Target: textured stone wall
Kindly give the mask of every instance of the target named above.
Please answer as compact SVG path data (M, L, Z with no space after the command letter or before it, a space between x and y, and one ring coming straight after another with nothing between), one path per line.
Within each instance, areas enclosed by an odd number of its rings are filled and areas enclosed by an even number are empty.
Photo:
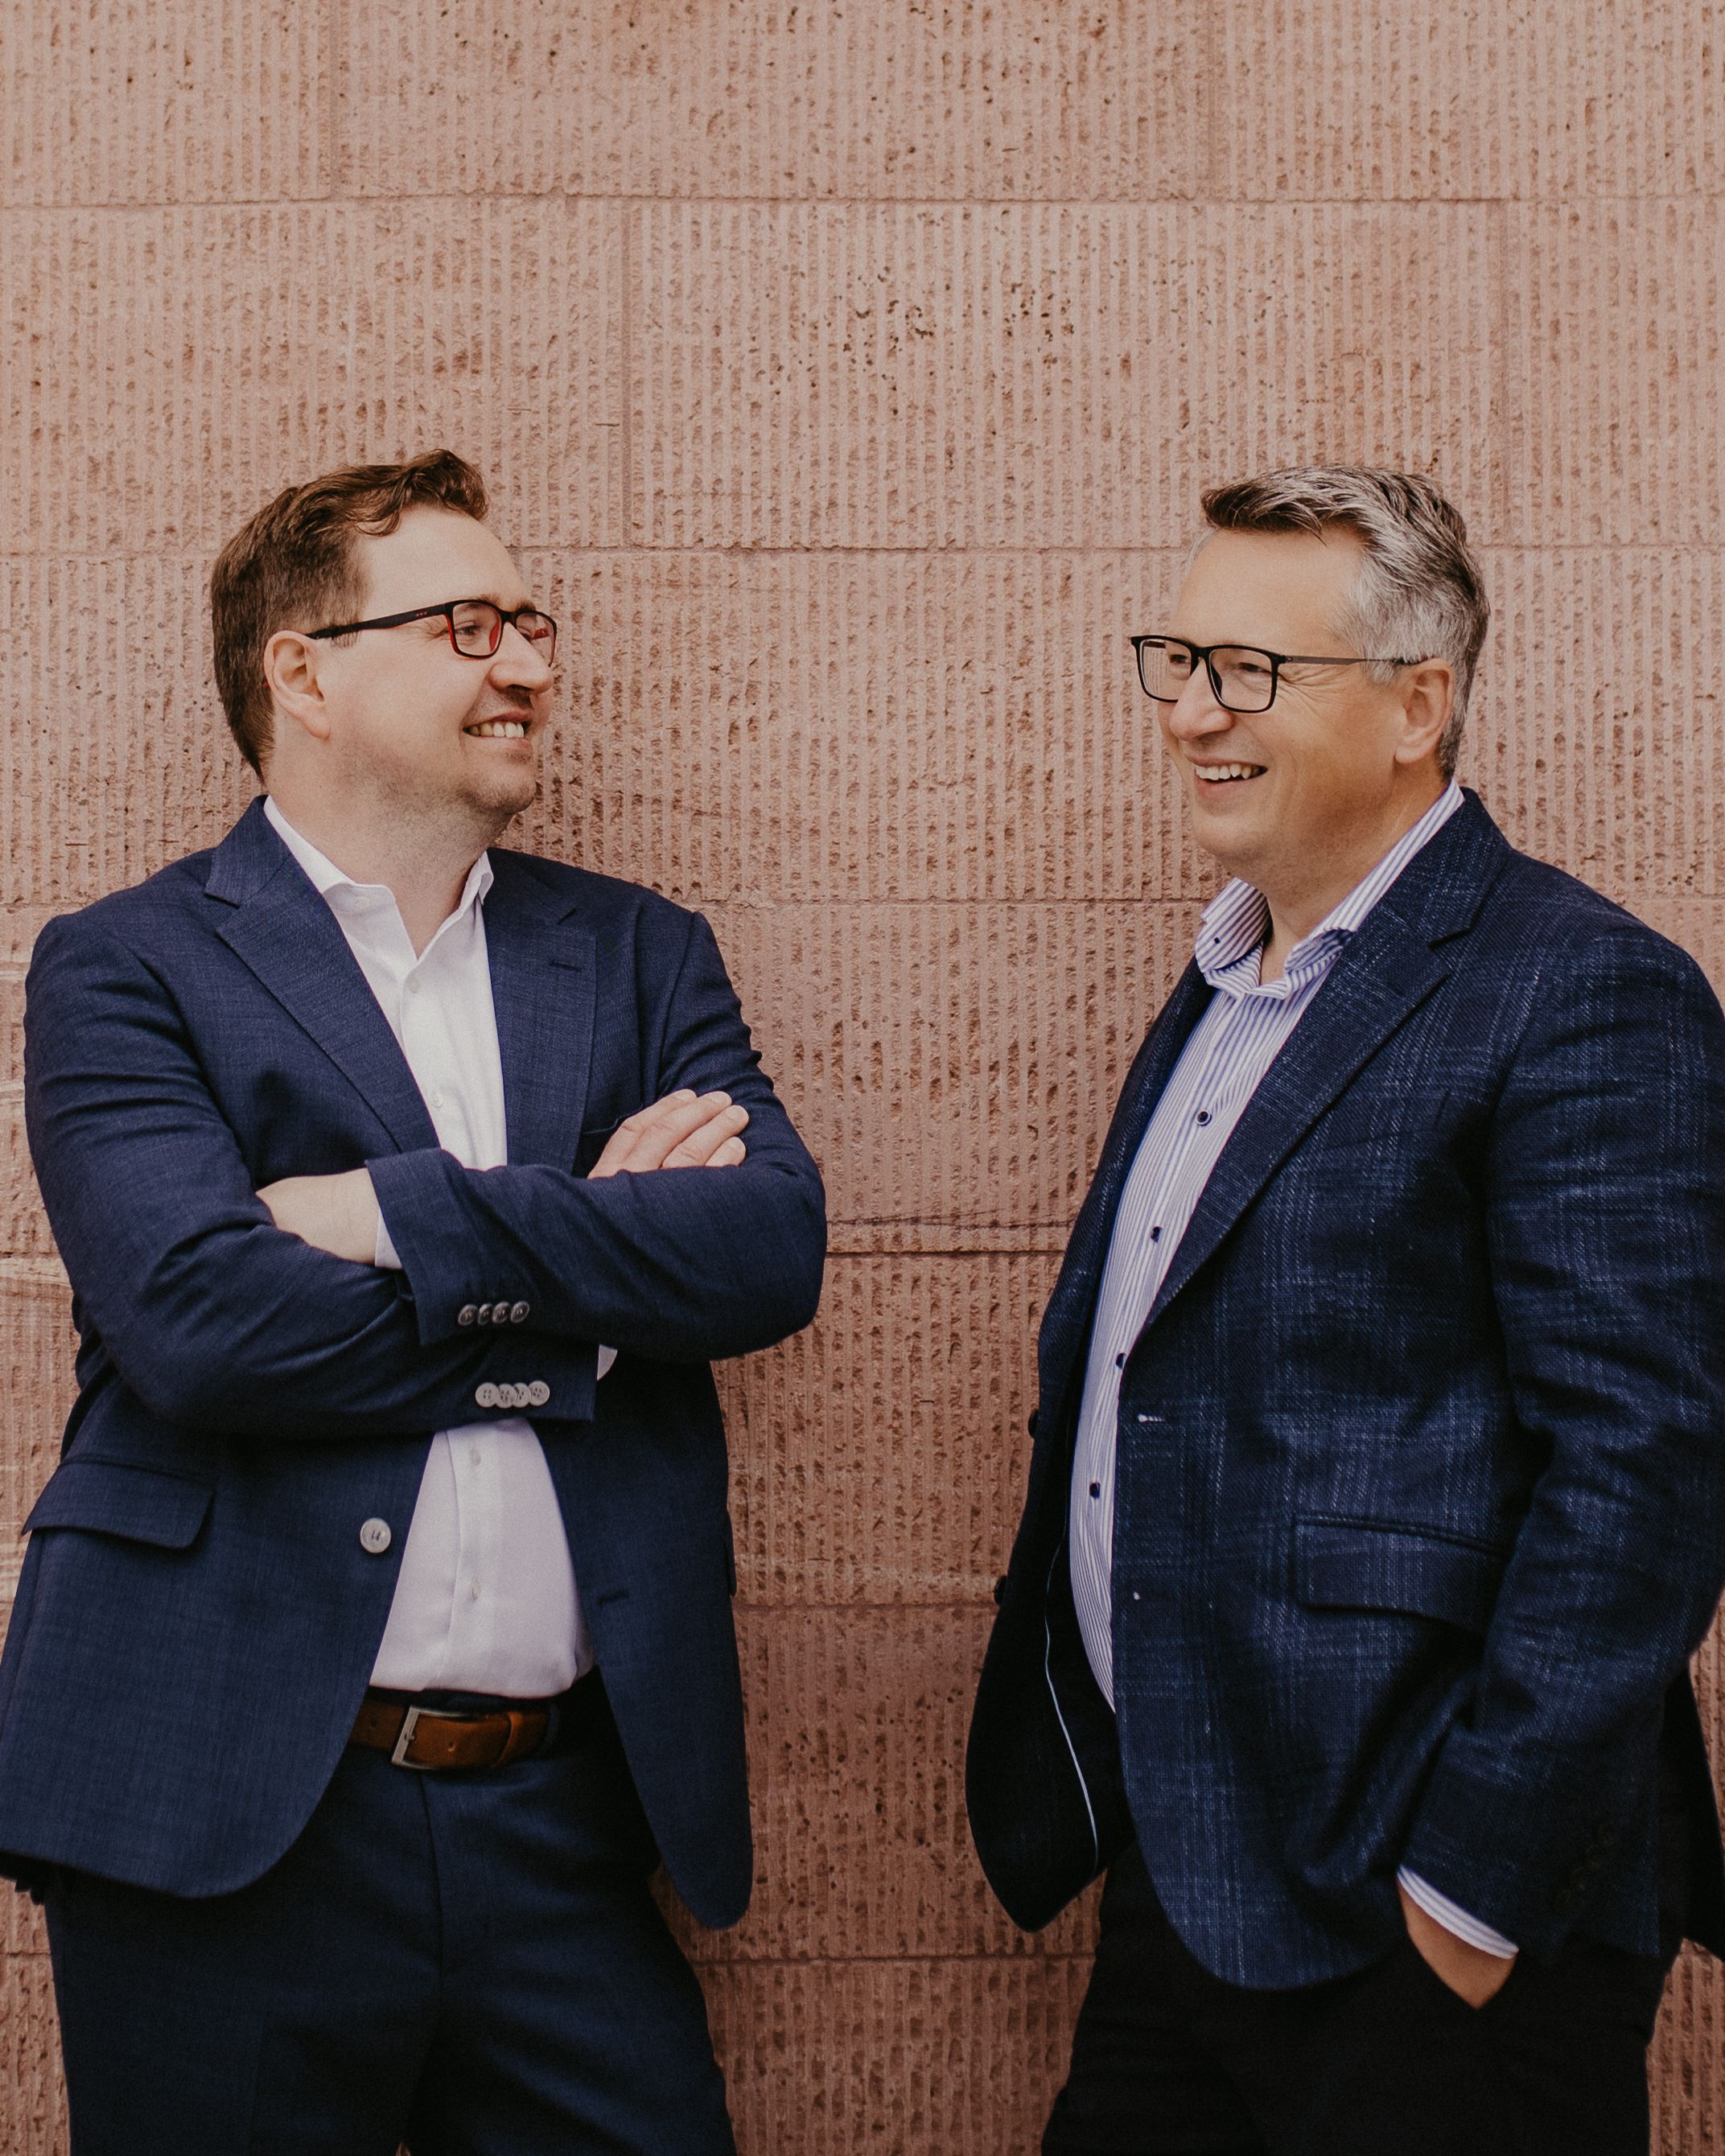
M1025 1940L987 1898L961 1824L961 1737L1022 1476L1031 1333L1126 1059L1184 955L1208 875L1183 836L1123 639L1163 613L1202 481L1267 462L1346 455L1435 471L1485 542L1497 613L1466 773L1516 838L1630 903L1725 976L1721 341L1725 315L1725 10L1710 0L5 0L0 6L0 829L1 1518L14 1526L49 1471L69 1389L67 1297L23 1158L16 1075L22 971L41 921L217 837L248 795L213 706L202 588L219 541L276 487L341 460L452 444L495 481L499 522L568 627L563 722L530 843L657 886L711 912L774 1071L828 1172L835 1250L819 1323L785 1350L727 1372L761 1869L752 1914L735 1933L695 1937L748 2156L995 2156L1031 2146L1086 1973L1087 1911ZM27 2156L63 2143L44 1942L19 1903L0 1943L0 2146ZM1711 1964L1681 1965L1658 2042L1656 2146L1667 2156L1725 2148L1725 1989ZM1703 1700L1722 1758L1725 1697L1709 1661Z

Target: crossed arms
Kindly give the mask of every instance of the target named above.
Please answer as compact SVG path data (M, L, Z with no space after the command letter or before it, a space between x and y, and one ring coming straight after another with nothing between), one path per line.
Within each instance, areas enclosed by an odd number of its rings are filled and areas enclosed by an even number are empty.
M98 919L52 921L39 939L29 978L25 1092L30 1142L49 1219L81 1306L130 1389L154 1415L214 1435L277 1440L416 1435L470 1417L477 1383L518 1374L519 1338L476 1337L458 1317L474 1288L504 1282L531 1305L535 1368L551 1382L548 1419L591 1415L597 1342L668 1360L701 1361L755 1350L809 1322L818 1299L825 1239L819 1176L760 1070L710 930L692 915L674 980L668 983L655 1093L725 1094L750 1120L748 1158L721 1173L673 1165L670 1145L656 1173L631 1173L680 1120L670 1111L613 1138L600 1177L536 1164L474 1172L434 1148L371 1160L370 1176L403 1264L398 1274L321 1249L279 1225L215 1094L177 998L152 964Z

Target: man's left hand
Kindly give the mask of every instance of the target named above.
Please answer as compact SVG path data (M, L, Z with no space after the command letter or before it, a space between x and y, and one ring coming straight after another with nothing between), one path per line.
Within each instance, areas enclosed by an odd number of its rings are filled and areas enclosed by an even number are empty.
M1445 1985L1471 2006L1481 2009L1503 1987L1514 1965L1514 1959L1489 1953L1466 1943L1435 1920L1398 1885L1407 1931L1418 1952Z
M380 1210L367 1169L362 1168L332 1174L285 1178L263 1188L257 1194L270 1212L278 1228L329 1254L357 1263L370 1265L375 1261Z

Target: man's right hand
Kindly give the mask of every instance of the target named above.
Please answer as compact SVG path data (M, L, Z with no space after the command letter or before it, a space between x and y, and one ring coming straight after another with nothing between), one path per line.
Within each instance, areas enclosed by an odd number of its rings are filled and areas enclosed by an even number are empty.
M740 1133L750 1120L747 1111L721 1091L698 1096L685 1088L627 1117L614 1132L590 1174L594 1179L665 1168L726 1167L741 1163L747 1155Z

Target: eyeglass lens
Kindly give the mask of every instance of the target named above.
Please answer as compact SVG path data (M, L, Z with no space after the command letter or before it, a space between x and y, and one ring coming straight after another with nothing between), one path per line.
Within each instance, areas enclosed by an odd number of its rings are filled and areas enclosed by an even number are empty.
M1224 647L1211 652L1209 661L1212 687L1222 707L1242 713L1266 711L1273 702L1276 670L1271 654L1250 647ZM1191 646L1175 639L1147 639L1137 648L1142 685L1148 697L1163 701L1177 701L1199 664Z
M451 615L451 634L457 650L468 656L487 657L495 654L501 641L504 618L500 609L487 601L469 601L454 607ZM541 657L549 663L555 655L557 626L551 617L531 608L522 608L513 617L515 626Z

